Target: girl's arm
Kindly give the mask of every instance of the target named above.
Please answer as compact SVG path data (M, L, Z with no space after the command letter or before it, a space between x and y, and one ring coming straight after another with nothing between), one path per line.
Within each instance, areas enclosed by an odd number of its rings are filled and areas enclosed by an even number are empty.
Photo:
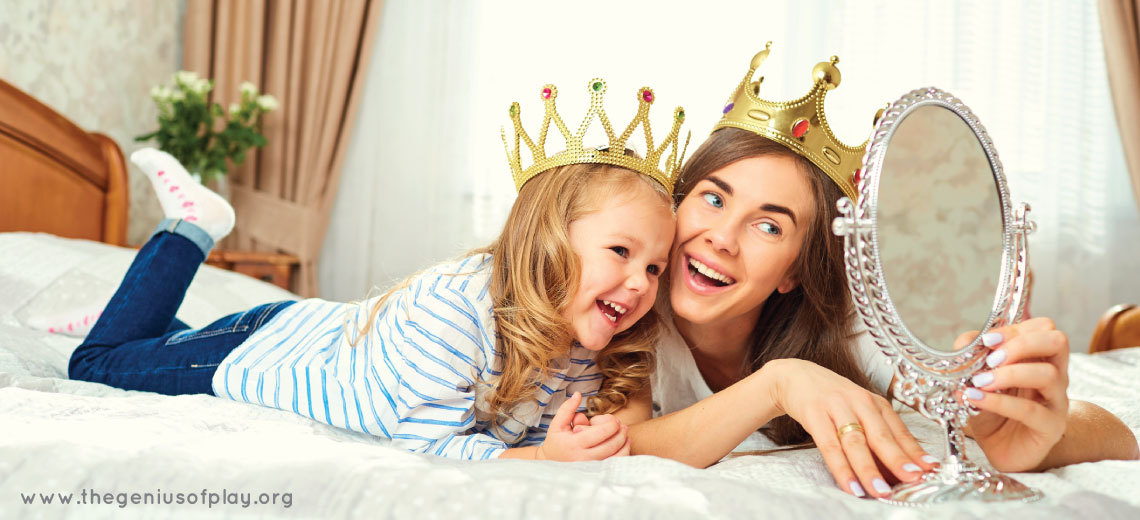
M687 408L659 418L649 419L647 396L640 397L616 415L630 426L632 454L650 454L674 459L696 467L706 467L720 460L752 433L775 417L786 414L801 424L813 438L840 487L857 496L887 496L890 489L875 462L876 457L901 480L909 481L919 477L924 469L932 469L928 456L909 432L887 401L827 369L800 359L775 360L733 385ZM864 429L837 436L838 427L858 422Z

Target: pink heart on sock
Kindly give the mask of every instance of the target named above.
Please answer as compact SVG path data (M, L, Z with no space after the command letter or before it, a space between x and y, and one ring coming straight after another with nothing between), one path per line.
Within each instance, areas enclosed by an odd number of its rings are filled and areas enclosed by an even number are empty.
M194 205L194 203L190 201L189 201L182 203L182 207L187 208L185 207L190 207Z
M163 171L158 171L156 175L160 177L163 176L165 172Z
M184 219L186 221L193 222L197 221L197 218L193 216L189 216Z
M173 186L170 188L170 192L174 192L178 190L180 188L177 186Z

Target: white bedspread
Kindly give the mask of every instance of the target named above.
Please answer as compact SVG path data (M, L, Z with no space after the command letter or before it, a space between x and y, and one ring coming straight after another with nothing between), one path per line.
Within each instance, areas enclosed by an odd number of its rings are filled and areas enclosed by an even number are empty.
M1140 518L1140 462L1104 462L1070 466L1039 474L1020 474L1017 478L1044 491L1047 498L1035 504L948 504L919 511L852 498L837 489L815 449L732 458L703 471L664 459L644 456L574 464L521 461L460 462L407 453L386 447L384 441L336 429L289 413L203 396L168 397L67 380L66 362L78 339L35 331L22 324L28 313L60 296L49 294L62 278L91 277L100 291L116 284L134 252L108 246L41 235L0 233L0 518L184 517L272 517L337 518L350 516L428 518L814 518L868 517L917 518ZM1092 401L1114 412L1140 434L1140 348L1103 355L1073 355L1070 397ZM240 275L203 267L179 316L194 326L255 304L289 297L288 293ZM260 493L289 493L290 506L277 505L201 504L204 493L247 493L255 503ZM197 504L167 505L131 504L129 493L194 495ZM905 419L936 455L940 452L940 436L931 423L907 409ZM112 493L112 504L78 504L82 492ZM41 495L75 493L70 505L41 503ZM983 457L973 444L971 457Z

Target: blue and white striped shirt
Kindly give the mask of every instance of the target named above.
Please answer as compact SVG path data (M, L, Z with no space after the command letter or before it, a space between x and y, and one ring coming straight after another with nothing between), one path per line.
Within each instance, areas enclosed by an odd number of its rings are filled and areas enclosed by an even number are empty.
M478 255L437 266L415 277L407 287L392 294L365 335L352 347L348 340L357 336L376 299L356 305L310 299L288 306L260 328L221 362L211 383L218 396L294 412L342 428L390 438L396 447L453 458L484 459L496 457L509 447L541 444L556 409L575 391L587 396L596 394L603 377L594 363L594 353L575 344L568 355L555 361L549 376L536 393L537 401L516 407L498 428L492 428L487 411L485 401L501 365L496 347L497 335L489 291L491 256Z

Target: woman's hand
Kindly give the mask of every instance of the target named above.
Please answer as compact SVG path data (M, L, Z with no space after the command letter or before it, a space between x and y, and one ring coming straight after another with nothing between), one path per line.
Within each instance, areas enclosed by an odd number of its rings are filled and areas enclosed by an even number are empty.
M560 406L552 420L545 440L536 452L536 458L542 460L571 461L600 460L614 456L629 456L630 447L628 428L612 415L606 414L587 419L584 414L575 413L581 402L582 396L576 392Z
M995 329L983 337L983 343L992 350L986 362L988 368L972 377L974 387L966 390L965 397L983 412L969 421L969 432L983 450L992 465L1000 471L1021 472L1037 468L1064 434L1069 413L1069 403L1067 395L1069 348L1067 336L1056 328L1049 318L1035 318L1012 326Z
M772 398L779 409L801 424L816 443L829 469L841 488L860 498L868 492L877 497L889 497L890 487L877 465L877 460L901 481L914 481L925 470L932 469L937 461L923 450L886 399L862 388L843 377L814 363L798 359L782 359L769 362L764 368L776 375ZM859 425L861 429L847 428L841 436L838 431L846 425Z

